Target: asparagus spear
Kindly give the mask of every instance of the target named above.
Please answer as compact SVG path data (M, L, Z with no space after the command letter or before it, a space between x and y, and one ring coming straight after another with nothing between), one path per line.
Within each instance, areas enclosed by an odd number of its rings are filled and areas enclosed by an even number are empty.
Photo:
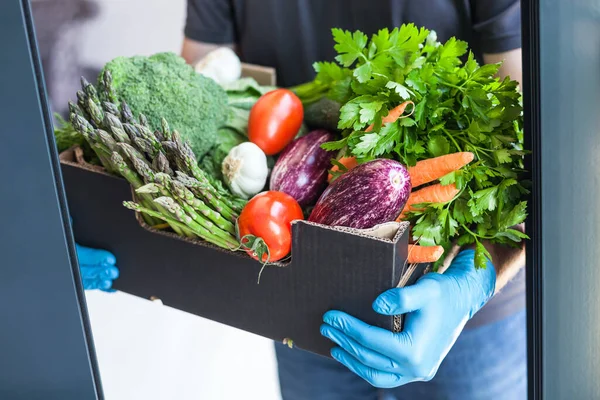
M161 150L162 146L150 129L146 126L138 124L139 125L135 125L142 138L149 142L151 146L155 149L155 153Z
M133 164L133 159L137 159L139 161L143 163L150 169L149 163L143 154L135 147L129 144L120 142L117 145L125 156L129 158Z
M156 152L156 150L149 141L143 138L139 137L135 138L134 143L138 149L142 152L147 154L151 156Z
M153 169L162 173L165 173L169 175L173 175L173 172L165 155L162 151L159 151L153 161L152 165Z
M234 224L226 219L219 213L215 211L208 206L201 200L194 196L195 195L180 182L174 180L169 176L165 174L155 174L155 180L165 187L167 187L174 196L192 207L202 215L210 220L221 229L235 235L236 231Z
M176 171L176 179L180 182L199 198L204 199L218 212L224 217L233 223L237 219L238 215L229 205L227 200L224 196L220 195L216 189L210 185L207 179L200 181L189 176L188 176L180 171Z
M105 117L104 124L109 130L117 141L126 143L131 144L132 140L125 131L121 122L117 116L110 113L105 113Z
M111 160L117 168L120 175L122 176L136 189L144 185L143 181L137 173L129 167L125 160L117 151L112 153Z
M94 127L83 117L74 113L70 113L70 120L74 129L80 133L87 141L98 156L103 166L110 172L115 172L116 170L110 160L110 150L100 142L100 139L96 133Z
M134 168L146 183L153 182L154 180L154 172L148 163L143 155L136 149L132 146L125 143L118 143L118 146L130 160Z
M83 89L84 92L89 100L91 100L99 107L101 103L98 97L97 92L94 86L90 83L83 77L81 77L81 85Z
M124 201L123 204L127 208L151 217L167 222L176 232L180 232L185 229L189 229L185 224L178 221L171 217L167 214L158 212L154 210L131 201ZM194 238L198 236L194 234Z
M172 132L172 141L176 144L179 151L187 157L190 161L192 163L196 165L198 164L196 157L188 142L184 141L181 137L180 133L174 129Z
M85 117L84 113L78 105L70 101L68 102L69 114L73 113L80 116Z
M104 91L107 98L110 102L116 105L119 103L118 98L114 89L112 85L112 76L110 72L111 71L105 70L102 76L102 82L104 87ZM119 116L119 113L115 114Z
M140 177L129 167L121 155L116 152L112 152L112 161L117 167L119 172L132 186L135 190L141 187L145 184ZM153 203L153 197L146 193L141 192L140 195L140 200L146 208L156 208L157 212L161 213L166 213L166 210ZM189 229L182 229L175 225L171 225L171 227L177 234L190 237ZM150 225L156 225L156 221L145 221Z
M89 97L87 100L86 108L91 117L93 122L99 127L102 126L104 118L104 114L100 107L91 99Z
M116 152L113 152L111 158L112 163L116 166L119 173L122 176L135 188L138 188L144 184L133 170L131 170L121 155ZM146 194L140 194L140 201L146 206L153 207L152 197ZM152 226L158 224L151 216L145 215L144 218L145 222Z
M193 220L213 234L217 236L226 241L231 248L239 247L239 243L235 237L231 234L223 230L218 227L211 221L203 217L199 214L188 204L182 201L179 204L187 215L189 215Z
M117 145L125 154L132 164L134 169L141 178L134 187L135 190L145 183L150 183L154 181L154 172L141 153L140 153L133 147L125 143L118 143ZM189 229L181 230L174 226L172 226L176 233L190 237L192 237L191 233ZM167 212L163 209L157 207L159 212Z
M121 117L123 121L123 122L132 124L136 122L133 116L133 114L127 103L123 101L121 104Z
M165 139L163 133L158 129L154 131L154 136L158 142L163 142Z
M231 243L236 243L237 239L232 235L236 235L235 228L234 228L232 233L222 229L210 220L200 214L189 204L181 199L178 203L182 208L186 214L190 216L194 221L201 225L215 235ZM161 193L164 198L174 198L174 192L169 190L166 182L158 184L154 183L146 184L135 191L139 193L149 193L156 194ZM204 205L205 209L206 210L214 212ZM158 174L157 173L157 180L162 180L158 178Z
M164 196L154 199L154 202L162 206L177 220L187 225L196 234L209 242L220 245L226 248L233 249L239 247L239 243L234 240L229 241L218 237L196 222L191 216L187 215L180 205L172 198Z
M82 90L78 90L76 94L77 96L78 101L78 105L80 109L85 111L87 107L86 105L87 103L87 97L85 94ZM89 118L89 114L85 114L84 117L87 119L91 119Z
M162 117L161 122L162 133L164 137L164 141L170 141L172 137L172 136L168 123L164 117L163 119Z
M118 117L120 114L120 112L117 105L110 102L104 101L102 104L102 108L104 109L105 113L110 113L110 114Z
M143 114L139 114L139 124L145 127L149 127L148 121L145 115Z
M124 129L124 130L132 142L135 141L135 138L140 137L142 137L140 133L135 126L127 123L123 123L122 125Z
M109 133L101 129L96 129L95 132L99 139L99 140L111 153L117 150L117 143Z

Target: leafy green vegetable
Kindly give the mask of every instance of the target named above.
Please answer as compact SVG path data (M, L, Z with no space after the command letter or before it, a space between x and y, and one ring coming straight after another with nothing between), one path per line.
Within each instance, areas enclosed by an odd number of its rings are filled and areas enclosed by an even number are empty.
M231 113L226 123L217 132L215 145L201 158L200 165L217 182L213 182L214 185L218 185L218 180L222 180L221 164L231 149L241 143L248 140L247 135L248 120L251 108L262 95L276 88L269 86L260 86L253 78L245 77L236 81L222 85L227 95Z
M55 123L54 132L58 153L65 151L74 146L78 146L82 148L86 161L90 163L99 165L99 161L95 153L91 148L89 144L81 134L74 129L70 123L62 118L60 114L56 113L54 115L56 121Z
M196 156L200 158L217 144L217 130L225 124L230 116L227 95L224 89L211 79L198 74L184 59L173 53L166 52L148 56L118 57L106 64L100 76L102 78L104 70L110 71L113 79L112 85L117 97L127 102L133 110L146 116L151 126L160 126L162 117L169 121L173 128L179 131L184 139L189 141ZM105 97L104 82L98 79L99 93Z
M250 111L252 107L262 95L276 88L271 86L260 86L252 77L244 77L236 81L222 85L226 92L231 112L227 121L224 126L233 130L242 135L247 136L247 128Z
M437 42L436 33L409 23L391 31L383 29L369 39L364 33L332 29L338 63L315 63L317 75L313 81L293 88L305 103L313 102L324 96L342 104L338 126L342 131L342 139L322 145L326 150L344 150L362 162L378 158L392 158L410 166L421 160L461 151L472 151L477 159L468 166L441 179L442 184L456 184L461 193L452 201L444 204L429 204L421 211L409 213L414 235L422 244L437 244L448 248L455 239L460 245L475 244L477 267L484 268L489 255L481 244L482 240L513 246L527 236L510 228L523 222L527 215L524 195L528 193L528 183L522 179L523 159L522 105L517 81L495 78L501 64L479 65L465 42L452 38L444 43ZM414 102L415 108L413 115L382 127L382 118L394 107L407 100ZM364 132L371 123L375 126L371 132ZM466 55L466 63L460 59Z
M218 131L218 144L212 149L202 159L199 166L206 172L216 179L221 180L223 179L221 167L223 161L231 149L239 144L240 144L248 139L234 130L229 128L223 128Z

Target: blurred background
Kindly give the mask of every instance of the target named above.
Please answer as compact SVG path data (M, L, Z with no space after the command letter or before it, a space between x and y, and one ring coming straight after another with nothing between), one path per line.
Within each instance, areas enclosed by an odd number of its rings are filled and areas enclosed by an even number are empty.
M86 294L105 397L110 400L134 400L249 399L276 400L280 399L273 345L269 340L167 307L161 304L122 293L106 293L89 290ZM182 0L32 0L36 32L44 69L46 83L53 110L64 115L68 100L74 100L80 76L84 76L91 82L96 80L98 72L106 62L117 56L148 55L162 51L179 52L183 38L186 2Z

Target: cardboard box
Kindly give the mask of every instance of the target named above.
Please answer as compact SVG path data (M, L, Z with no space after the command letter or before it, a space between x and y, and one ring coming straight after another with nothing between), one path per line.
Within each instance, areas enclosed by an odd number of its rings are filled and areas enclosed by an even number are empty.
M109 250L116 256L120 274L114 285L115 289L148 299L160 299L165 305L288 344L328 357L332 343L320 335L323 314L332 308L345 311L366 322L389 330L400 331L401 318L376 314L371 307L373 300L387 289L412 283L426 271L426 265L407 265L408 237L408 223L389 223L372 230L363 231L323 226L300 221L293 224L291 263L287 265L267 267L258 280L262 265L242 252L226 251L204 242L187 239L168 232L154 230L133 212L123 207L123 201L131 200L133 195L129 183L124 179L107 174L102 168L86 164L80 153L72 150L60 154L62 171L76 241L81 245ZM244 76L251 76L264 85L275 85L274 69L244 65Z
M276 86L276 73L275 69L271 67L259 66L251 64L242 63L242 76L246 77L250 77L255 79L259 85L264 86Z
M319 334L323 314L330 309L343 310L371 324L399 332L401 324L400 318L379 315L372 310L371 304L378 295L387 289L412 283L425 271L425 265L411 266L406 264L408 237L405 224L391 223L383 226L380 239L367 233L298 222L293 225L293 246L291 264L281 267L266 267L258 283L261 264L241 252L231 252L215 248L209 244L180 237L170 233L154 231L140 223L133 212L125 208L122 203L133 198L129 183L124 179L106 174L101 169L78 163L72 150L61 154L62 172L76 241L82 245L106 249L115 253L121 275L115 282L116 289L147 299L158 298L166 305L278 341L290 339L299 347L328 357L332 344Z

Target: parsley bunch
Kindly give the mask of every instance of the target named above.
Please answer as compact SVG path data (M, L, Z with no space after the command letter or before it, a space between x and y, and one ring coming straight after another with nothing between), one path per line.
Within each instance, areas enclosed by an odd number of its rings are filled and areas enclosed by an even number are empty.
M421 160L461 151L469 151L475 154L475 160L467 166L440 179L443 185L455 183L460 193L449 203L423 205L423 210L407 214L413 226L413 236L423 245L442 245L447 251L455 240L460 245L474 245L476 250L476 267L486 267L486 258L491 258L481 242L485 240L506 245L514 245L528 237L513 227L525 221L527 203L522 199L528 192L529 183L522 180L523 160L522 104L517 82L508 79L500 80L495 77L501 64L479 65L465 42L452 38L443 44L437 41L435 32L408 23L391 31L383 29L369 39L364 33L332 29L337 54L336 63L318 62L314 64L317 75L314 81L300 86L297 93L304 102L311 102L325 96L342 104L338 126L342 133L341 140L324 144L324 148L355 156L360 163L377 158L392 158L410 166ZM394 107L409 99L415 104L413 115L382 127L382 119ZM364 129L374 123L374 129L367 133Z

